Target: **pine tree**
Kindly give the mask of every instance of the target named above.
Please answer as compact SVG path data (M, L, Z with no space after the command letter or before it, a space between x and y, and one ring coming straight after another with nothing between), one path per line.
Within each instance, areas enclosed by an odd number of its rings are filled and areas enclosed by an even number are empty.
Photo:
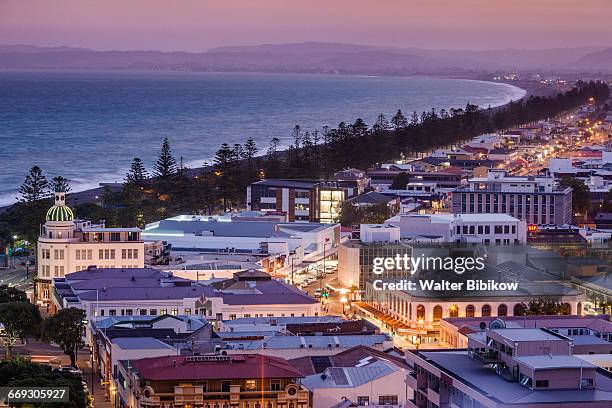
M235 160L235 152L227 143L223 143L220 148L216 153L214 160L215 174L217 177L217 184L219 188L223 202L224 211L227 211L228 207L228 201L230 194L230 187L233 177L233 168Z
M376 122L373 126L372 129L375 133L379 133L384 131L387 130L388 126L388 122L384 115L382 113L378 115Z
M396 129L399 128L403 128L407 126L408 124L406 117L403 114L401 110L398 110L396 114L393 117L391 122Z
M177 166L175 158L172 156L169 142L168 138L164 138L161 150L157 161L154 167L154 175L161 178L167 178L175 174L177 170Z
M258 151L256 144L252 138L249 138L245 143L241 152L241 159L246 160L247 168L247 178L249 182L253 181L256 177L256 175L254 163L255 157Z
M71 180L58 175L58 176L54 177L51 182L50 185L50 192L54 193L55 192L62 192L67 193L72 190L71 189L70 184Z
M145 184L149 176L147 171L141 159L137 157L133 159L130 169L126 175L125 180L127 183L131 183L136 185L141 186Z
M33 166L30 170L19 190L20 196L18 199L21 202L28 204L33 204L47 197L47 193L49 184L41 169L37 166Z

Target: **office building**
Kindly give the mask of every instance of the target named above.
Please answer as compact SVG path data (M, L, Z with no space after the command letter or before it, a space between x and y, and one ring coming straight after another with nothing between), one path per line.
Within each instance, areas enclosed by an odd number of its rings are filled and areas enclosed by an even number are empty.
M462 214L502 213L525 221L529 224L570 224L573 218L572 207L572 188L559 187L552 177L519 177L507 176L503 170L489 170L487 177L469 179L467 185L456 189L452 194L452 213Z
M527 238L527 227L525 222L505 214L399 214L385 221L384 225L395 226L400 229L400 238L417 242L444 242L475 243L503 245L525 243Z
M348 240L338 246L338 282L342 288L357 292L356 297L365 290L367 281L375 278L379 279L394 278L400 279L410 276L410 271L402 269L389 269L380 274L375 274L373 270L374 258L381 257L412 256L412 247L400 241L400 228L391 225L369 224L362 224L360 230L360 240Z

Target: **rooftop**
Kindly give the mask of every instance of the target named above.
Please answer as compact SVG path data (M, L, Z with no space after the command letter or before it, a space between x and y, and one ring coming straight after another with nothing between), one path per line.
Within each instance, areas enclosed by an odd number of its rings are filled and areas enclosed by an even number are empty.
M571 368L596 368L596 366L580 358L570 355L537 355L533 356L515 357L515 360L529 367L534 370Z
M325 372L321 374L313 374L302 379L301 384L309 390L313 390L319 388L350 388L359 386L370 382L393 373L399 369L395 366L382 361L378 361L370 365L361 367L328 367Z
M508 340L513 342L530 341L567 341L567 340L558 335L549 333L541 329L515 328L509 328L505 329L493 329L489 331L499 335Z
M138 371L139 376L143 379L155 381L210 380L256 378L298 378L302 377L301 373L281 358L263 355L245 354L243 355L217 356L174 356L147 358L131 361L131 365Z
M516 382L509 382L497 375L487 364L481 364L469 357L466 350L440 351L422 351L411 350L407 352L415 354L453 378L453 382L462 383L484 396L497 402L515 406L530 404L553 404L565 403L569 407L573 403L580 403L592 401L612 401L612 380L610 376L598 373L596 379L596 389L584 389L579 391L575 389L559 390L533 390L523 386Z
M118 338L115 338L111 341L122 349L127 350L149 350L153 349L158 350L170 350L174 349L174 347L155 338L149 337L122 337Z
M228 344L228 348L250 350L273 349L328 348L349 348L357 346L367 346L371 347L392 341L387 334L370 335L315 336L292 336L276 335L272 337L252 341L236 340Z

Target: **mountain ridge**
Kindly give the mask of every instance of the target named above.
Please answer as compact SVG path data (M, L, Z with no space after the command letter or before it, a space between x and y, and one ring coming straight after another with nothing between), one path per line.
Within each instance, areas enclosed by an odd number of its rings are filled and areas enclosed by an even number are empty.
M516 69L533 69L571 72L589 70L606 70L612 72L612 47L589 47L557 48L534 50L512 49L488 50L434 50L338 43L312 42L295 43L223 46L200 52L143 50L110 50L100 51L86 48L65 46L45 47L24 44L0 45L0 69L106 69L228 71L363 74L388 75L440 74L446 75Z

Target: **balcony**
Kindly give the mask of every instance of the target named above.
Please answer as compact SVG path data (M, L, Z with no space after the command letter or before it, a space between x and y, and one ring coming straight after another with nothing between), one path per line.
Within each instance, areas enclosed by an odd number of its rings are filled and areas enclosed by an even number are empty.
M498 351L490 350L490 349L483 352L472 350L474 351L470 351L470 356L476 360L482 363L487 364L492 364L501 362Z

